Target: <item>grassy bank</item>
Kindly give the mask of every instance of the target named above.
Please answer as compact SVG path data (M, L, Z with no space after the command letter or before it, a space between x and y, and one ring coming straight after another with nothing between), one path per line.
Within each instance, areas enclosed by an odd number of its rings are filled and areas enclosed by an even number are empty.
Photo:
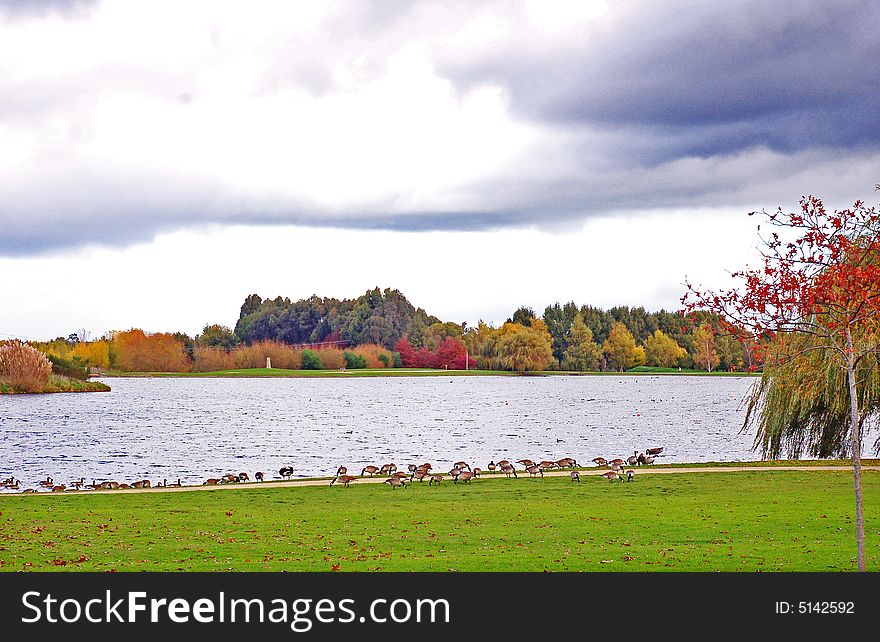
M104 392L112 390L109 385L96 381L84 381L58 375L52 374L44 387L35 393L79 392ZM3 380L0 380L0 394L16 394L21 392Z
M852 482L851 472L784 471L642 475L630 484L589 477L576 484L563 477L513 480L493 479L465 485L416 483L398 491L383 484L262 488L258 484L206 492L139 493L0 497L0 570L205 570L392 571L410 570L637 571L844 571L855 570ZM864 474L868 570L880 571L880 472L868 471Z

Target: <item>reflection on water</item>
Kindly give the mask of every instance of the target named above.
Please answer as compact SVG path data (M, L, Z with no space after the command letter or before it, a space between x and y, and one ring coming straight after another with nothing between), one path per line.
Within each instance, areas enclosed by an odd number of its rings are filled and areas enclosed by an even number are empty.
M0 479L14 474L28 486L51 475L58 483L75 479L162 480L196 483L227 472L267 472L267 479L277 478L280 466L293 465L297 476L332 475L341 464L358 473L367 464L431 462L440 470L461 459L484 466L491 459L557 459L569 455L584 463L596 456L623 457L650 446L664 446L663 462L733 461L754 459L752 436L739 433L743 415L742 400L754 379L742 377L550 376L546 377L470 377L314 379L112 379L110 394L0 395Z

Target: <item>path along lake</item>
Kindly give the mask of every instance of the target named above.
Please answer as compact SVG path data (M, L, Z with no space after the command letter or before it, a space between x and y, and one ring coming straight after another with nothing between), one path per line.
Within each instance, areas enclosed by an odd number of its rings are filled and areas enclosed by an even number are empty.
M740 433L744 413L743 400L756 378L743 377L655 376L613 376L320 378L111 378L111 393L0 395L0 479L13 475L29 487L48 476L65 484L75 479L132 481L142 479L196 483L227 473L265 471L267 479L277 478L281 466L293 466L296 476L329 476L342 464L358 474L365 465L394 462L405 471L405 464L431 462L438 471L461 459L483 467L492 459L555 459L570 456L585 464L596 456L623 457L648 447L664 446L662 463L754 460L753 435Z

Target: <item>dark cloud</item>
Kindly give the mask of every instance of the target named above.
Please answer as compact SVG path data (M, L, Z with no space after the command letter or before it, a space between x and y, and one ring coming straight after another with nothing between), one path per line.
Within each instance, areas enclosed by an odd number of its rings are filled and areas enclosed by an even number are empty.
M514 107L532 119L564 126L585 124L619 128L641 126L660 141L656 148L648 139L642 147L649 162L691 155L727 154L758 145L786 152L824 146L845 147L880 145L880 40L875 33L880 20L880 5L872 0L805 2L801 0L769 3L755 0L738 3L665 2L649 4L610 32L583 41L581 47L568 47L535 55L535 45L522 47L526 57L505 49L498 57L456 65L448 71L465 83L496 81L510 87Z

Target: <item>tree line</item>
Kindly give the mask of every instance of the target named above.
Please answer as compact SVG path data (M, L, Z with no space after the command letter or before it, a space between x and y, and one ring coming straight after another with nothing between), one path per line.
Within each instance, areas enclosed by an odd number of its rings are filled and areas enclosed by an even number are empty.
M209 323L196 337L181 333L149 333L139 329L109 332L98 340L84 340L76 333L34 345L67 371L95 369L132 372L165 371L171 372L204 371L265 367L267 356L274 367L294 369L382 368L391 367L503 370L514 371L622 371L641 366L708 370L753 370L761 366L753 346L729 334L718 333L717 317L699 310L686 315L669 311L648 312L642 307L614 307L607 310L572 302L548 305L541 315L522 305L498 328L481 320L475 325L441 320L412 305L399 290L375 288L352 300L313 296L295 301L280 297L264 299L255 293L244 299L235 328Z

